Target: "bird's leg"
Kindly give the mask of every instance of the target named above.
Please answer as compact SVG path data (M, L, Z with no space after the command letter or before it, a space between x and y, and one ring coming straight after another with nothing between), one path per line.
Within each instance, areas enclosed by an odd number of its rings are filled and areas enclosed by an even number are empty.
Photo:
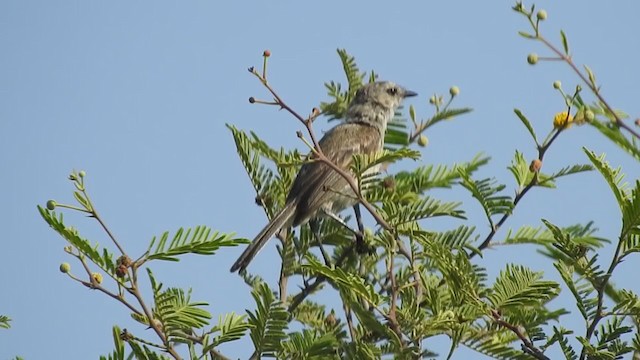
M363 253L368 251L367 247L364 241L364 226L362 221L362 217L359 205L357 202L353 207L358 227L358 232L355 232L356 240L356 249L358 253Z
M331 262L331 259L328 254L325 250L322 244L322 240L319 232L319 228L320 222L318 218L313 218L309 221L309 225L312 232L317 242L323 258L327 266L330 266Z

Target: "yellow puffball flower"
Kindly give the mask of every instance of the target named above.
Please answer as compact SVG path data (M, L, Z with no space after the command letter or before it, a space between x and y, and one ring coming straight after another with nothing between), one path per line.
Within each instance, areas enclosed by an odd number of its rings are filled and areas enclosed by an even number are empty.
M554 116L553 122L554 128L566 128L570 127L570 126L573 121L573 116L567 112L563 111L558 113Z
M100 273L95 272L91 274L91 275L93 279L97 284L101 284L103 280L103 275Z

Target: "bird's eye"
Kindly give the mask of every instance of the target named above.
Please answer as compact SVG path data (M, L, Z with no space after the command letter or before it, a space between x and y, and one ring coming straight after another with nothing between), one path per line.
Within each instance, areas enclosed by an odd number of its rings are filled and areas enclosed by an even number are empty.
M390 87L392 88L387 89L387 93L390 95L394 96L397 95L398 91L399 90L395 87Z

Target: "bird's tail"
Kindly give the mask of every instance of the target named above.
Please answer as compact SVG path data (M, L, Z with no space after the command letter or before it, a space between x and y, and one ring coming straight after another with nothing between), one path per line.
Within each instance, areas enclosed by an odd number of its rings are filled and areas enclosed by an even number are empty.
M296 203L287 203L283 209L277 214L274 217L260 232L249 245L232 266L230 270L232 272L245 269L257 254L264 246L278 231L289 223L295 213L296 207Z

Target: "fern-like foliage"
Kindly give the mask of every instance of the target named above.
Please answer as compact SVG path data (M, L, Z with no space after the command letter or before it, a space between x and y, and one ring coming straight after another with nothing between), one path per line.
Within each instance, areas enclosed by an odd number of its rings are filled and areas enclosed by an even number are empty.
M492 216L497 215L510 214L513 208L513 201L510 196L497 194L500 192L507 186L503 185L495 185L495 180L488 178L481 180L473 180L469 173L459 168L462 186L469 191L472 195L481 205L489 222L491 228L493 228L493 221Z
M7 329L8 329L12 326L10 324L11 320L8 316L4 315L0 315L0 328Z
M619 205L622 215L622 221L621 238L625 238L630 234L638 234L640 231L640 181L636 181L634 189L629 190L627 184L623 183L624 176L620 169L612 169L605 161L603 156L596 156L596 154L585 148L585 152L596 168L600 172L607 182L613 193Z
M282 348L277 358L286 359L306 359L310 360L333 359L340 359L337 353L339 343L331 333L321 335L316 332L308 330L304 330L301 332L288 333L288 340L282 343Z
M100 248L99 244L92 245L89 240L81 237L76 229L65 225L62 213L58 214L54 211L38 206L38 210L43 218L49 225L53 229L83 255L87 257L105 272L116 278L115 271L115 263L112 252L105 248Z
M232 312L219 317L218 324L212 327L203 338L203 348L202 353L207 353L212 349L224 343L237 340L243 337L247 330L251 328L251 326L247 321L245 315L239 315Z
M106 356L100 356L100 360L125 360L125 352L124 343L121 337L121 329L117 326L112 327L112 334L114 342L114 347L115 347L114 351L110 354Z
M508 264L505 269L501 272L492 288L492 290L488 297L490 303L494 309L507 310L511 308L518 308L538 305L547 302L556 297L559 293L559 287L557 283L550 281L542 280L542 273L532 271L526 267L512 264Z
M255 348L255 354L259 356L275 357L278 352L282 349L282 341L288 336L284 333L288 325L288 313L286 309L280 301L276 299L270 288L265 284L260 284L252 291L252 295L256 303L257 308L254 312L248 311L248 322L251 326L250 335L252 341Z
M245 239L235 239L232 234L222 234L205 226L196 226L198 227L185 229L181 228L175 233L171 242L167 243L169 238L169 232L163 233L159 239L153 237L148 249L146 259L151 260L179 261L178 255L188 254L211 255L222 247L228 247L248 243L249 241Z
M597 104L589 107L594 114L608 116L610 119L605 121L593 120L588 123L594 127L607 138L618 146L634 158L640 161L640 145L635 137L628 137L622 132L620 127L616 125L615 120L611 121L611 117L605 106L601 104Z
M147 269L152 289L155 306L153 312L155 319L160 322L165 333L168 337L170 341L180 341L189 342L190 340L184 336L195 329L202 328L208 324L212 315L201 307L209 305L204 302L191 302L191 289L187 292L178 288L172 288L162 289L163 285L157 282L151 270Z
M340 119L344 117L348 106L357 91L363 84L366 73L359 70L354 57L350 55L343 49L338 49L337 52L340 58L347 81L347 89L342 90L342 86L338 83L333 81L324 84L328 91L329 95L334 101L330 103L323 102L320 106L321 111L332 119ZM371 75L370 80L375 79L375 74Z

